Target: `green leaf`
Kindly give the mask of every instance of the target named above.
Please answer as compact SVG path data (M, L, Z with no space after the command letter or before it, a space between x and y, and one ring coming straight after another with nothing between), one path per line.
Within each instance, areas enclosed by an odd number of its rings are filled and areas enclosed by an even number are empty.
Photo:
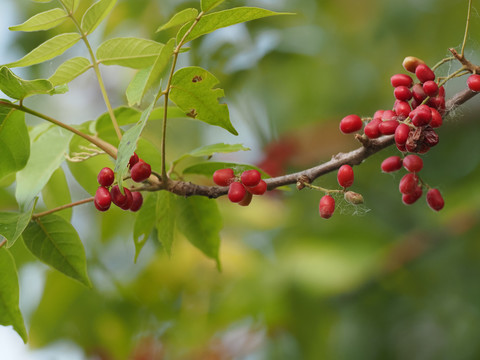
M53 173L61 164L64 160L67 152L69 144L73 134L59 127L53 126L35 140L31 146L31 155L24 169L18 172L16 177L17 185L15 194L17 201L22 209L33 200L47 183Z
M74 227L67 221L63 218L55 214L51 214L37 219L29 224L23 234L24 243L29 250L39 259L43 262L70 277L81 282L86 286L91 287L91 283L87 274L86 265L86 259L84 247Z
M133 232L133 236L135 248L135 257L134 261L136 262L141 250L145 244L149 237L155 226L156 220L156 216L157 196L158 192L150 193L145 196L142 206L136 215Z
M86 34L93 32L114 7L116 3L116 0L100 0L90 6L86 11L82 19L81 26L82 31Z
M219 5L225 1L226 0L201 0L201 8L203 12L207 12L207 11L211 10Z
M70 190L66 178L65 174L62 168L60 167L53 173L48 182L42 190L42 199L45 204L49 209L58 207L67 204L71 203L71 199ZM72 212L72 208L68 208L61 211L57 212L58 215L64 217L67 221L71 221Z
M25 116L23 112L0 106L0 179L25 167L30 155L30 142L27 128L25 124Z
M83 57L76 57L68 60L59 66L55 72L48 80L55 86L66 84L82 74L86 71L92 66L89 60Z
M186 37L185 42L193 40L201 36L212 32L218 29L245 22L265 17L277 15L287 15L291 13L279 13L264 9L253 7L236 7L238 8L229 9L213 13L203 16L187 37ZM177 41L180 41L191 26L193 22L189 22L181 28L177 35ZM215 6L215 1L208 1Z
M48 3L52 1L53 0L32 0L33 2L42 3Z
M147 72L140 70L141 76L135 78L137 81L131 83L127 90L127 97L129 106L136 104L140 104L147 91L156 83L167 66L172 56L175 44L175 39L170 39L160 52L153 65L148 68Z
M24 80L14 74L11 70L4 66L0 68L0 90L4 93L11 98L16 99L23 99L29 96L37 94L46 94L53 90L53 84L49 81L44 79L30 80Z
M219 126L227 130L233 134L238 135L237 131L233 127L230 121L228 108L226 104L220 104L217 99L224 96L224 90L212 87L219 83L216 77L205 69L198 67L186 67L176 71L173 77L171 85L170 99L190 117L200 120L212 125Z
M0 248L0 324L5 326L12 325L15 331L18 333L25 343L27 343L28 337L23 318L19 308L19 289L17 271L14 259L13 257L7 249Z
M154 105L153 101L142 113L140 119L134 126L124 133L118 148L117 157L114 170L117 175L118 184L121 190L122 188L122 183L121 178L122 180L127 171L127 165L136 148L138 140L141 134L152 111Z
M187 8L177 13L165 24L159 27L156 31L157 32L173 27L181 25L183 25L188 22L195 20L198 14L198 10L194 8Z
M189 152L183 155L174 161L173 164L174 165L178 164L181 161L187 158L192 157L210 157L217 153L228 153L240 151L247 151L251 149L245 147L241 144L232 144L216 143L218 144L213 144L200 147Z
M177 208L178 196L168 191L160 191L158 194L158 200L156 206L156 221L157 237L159 241L164 247L168 255L171 256L171 251L174 238L174 233L177 215Z
M9 30L14 31L23 31L27 32L36 31L47 30L53 28L62 23L67 19L68 15L64 10L59 8L55 8L35 15L23 23L15 26L9 27Z
M183 174L192 174L203 175L209 177L211 177L216 170L227 168L232 168L236 174L239 174L246 170L255 169L262 173L262 178L266 178L270 177L267 174L257 167L252 165L234 163L222 162L201 162L188 167L183 170Z
M56 36L46 41L34 49L29 53L19 60L8 64L5 66L14 67L23 67L32 65L44 62L53 58L61 54L71 47L81 39L81 35L77 33L64 33Z
M217 261L217 266L220 270L219 250L220 244L220 237L219 233L223 226L223 221L219 210L216 201L214 200L199 196L194 196L187 198L179 198L177 203L179 211L177 219L180 230L190 242L207 256Z
M107 40L99 46L96 53L97 61L105 65L118 65L137 69L141 69L152 65L156 60L164 45L155 41L151 40L132 37L121 37Z
M73 12L74 11L78 8L79 5L81 0L61 0L61 1L65 6L68 10Z
M35 207L36 201L34 201L30 209L22 213L14 212L0 212L0 234L7 240L6 247L8 248L12 246L15 242L21 235L27 226L30 221L33 212Z

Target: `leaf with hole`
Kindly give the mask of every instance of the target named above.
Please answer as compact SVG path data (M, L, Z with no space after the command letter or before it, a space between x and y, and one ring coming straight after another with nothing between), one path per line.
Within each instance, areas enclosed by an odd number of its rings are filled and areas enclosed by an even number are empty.
M38 259L57 270L91 288L91 283L87 273L85 251L82 243L75 229L70 222L59 216L54 214L50 214L37 219L29 224L23 234L24 242L26 246Z

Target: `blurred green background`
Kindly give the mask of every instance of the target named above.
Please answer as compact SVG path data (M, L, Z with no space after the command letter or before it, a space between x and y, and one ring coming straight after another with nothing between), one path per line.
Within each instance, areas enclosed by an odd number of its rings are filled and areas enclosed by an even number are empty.
M365 206L359 210L339 200L335 215L327 221L318 216L319 193L309 189L277 192L256 198L247 209L232 204L223 198L218 200L224 219L220 255L224 270L218 273L214 263L178 235L171 259L152 238L134 265L132 231L134 215L115 210L100 215L89 205L73 209L73 221L86 247L90 275L96 287L91 291L34 261L20 241L12 248L19 268L21 287L21 308L26 318L31 349L52 348L52 359L71 353L86 359L275 359L359 359L479 359L480 322L480 141L480 98L475 98L451 114L439 132L441 143L424 156L423 180L442 191L446 205L440 213L434 213L422 199L412 206L403 206L397 186L403 173L392 175L380 172L380 162L396 150L386 149L355 168L354 191L364 194ZM305 169L358 146L352 137L338 133L338 120L352 112L367 117L394 104L390 76L403 70L401 64L404 56L418 56L432 66L447 55L449 46L459 48L463 39L468 0L267 0L225 1L224 6L248 5L289 12L296 15L269 18L221 30L191 44L191 51L180 57L180 66L192 64L205 67L219 78L239 138L190 120L170 121L168 128L168 153L171 158L202 145L219 142L243 143L253 150L216 159L274 166L279 172ZM175 31L155 34L155 30L179 9L198 6L197 2L166 0L120 0L107 24L96 31L91 40L96 45L113 36L140 36L165 42ZM93 73L87 73L70 84L70 92L63 96L28 98L26 105L73 124L95 119L105 110ZM2 17L0 64L16 60L55 32L9 33L7 28L57 4L38 4L25 0L2 0L12 18ZM124 91L134 72L116 67L101 68L115 107L125 103ZM467 59L480 64L480 17L474 8L466 51ZM14 69L25 78L49 77L65 57L27 69ZM12 184L0 189L0 210L16 210ZM151 121L144 136L157 143L161 125ZM447 84L447 98L465 87L465 77ZM317 185L336 188L335 173L316 180ZM74 200L87 194L69 177ZM85 53L79 43L66 56ZM455 65L441 67L443 75L456 69ZM208 178L194 180L210 184ZM39 122L29 117L30 125Z

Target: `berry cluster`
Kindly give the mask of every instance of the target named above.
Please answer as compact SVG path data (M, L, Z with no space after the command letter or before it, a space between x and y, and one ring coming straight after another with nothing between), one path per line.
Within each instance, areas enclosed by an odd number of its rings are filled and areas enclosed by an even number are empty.
M394 135L395 145L404 157L392 156L384 160L381 167L384 172L390 172L398 170L403 166L409 173L404 176L400 182L400 190L404 204L411 204L421 197L425 185L417 175L423 166L423 161L418 155L412 154L405 156L406 153L423 154L440 141L435 129L442 125L443 121L442 116L445 112L445 88L435 81L436 77L432 69L421 60L415 57L406 57L403 62L403 67L408 71L415 74L417 82L408 74L394 74L390 80L394 90L395 101L392 110L377 110L372 119L365 119L364 135L370 139L374 139L384 135ZM340 130L344 133L353 133L362 129L364 120L356 115L348 115L340 121ZM427 202L431 208L438 211L443 208L444 203L439 191L435 189L430 189L427 194ZM480 75L478 79L474 78L471 82L480 89Z
M228 197L231 202L236 203L242 206L248 206L252 199L253 195L263 195L267 189L267 185L263 179L262 181L260 172L254 169L244 171L239 177L235 175L233 169L228 168L215 171L213 175L213 181L220 186L229 186Z
M143 203L143 198L141 193L137 191L132 192L127 188L123 188L123 195L118 185L111 186L114 182L115 176L113 171L110 167L106 167L101 169L97 177L97 180L100 185L96 192L94 199L94 206L100 211L107 211L110 207L112 202L123 210L129 210L135 212L139 210ZM129 161L130 175L135 182L142 182L150 177L151 173L151 168L149 164L140 159L136 153L133 154Z

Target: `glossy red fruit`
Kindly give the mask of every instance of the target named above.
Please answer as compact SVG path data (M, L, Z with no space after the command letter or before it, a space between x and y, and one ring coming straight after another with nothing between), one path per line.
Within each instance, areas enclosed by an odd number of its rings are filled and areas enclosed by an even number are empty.
M362 119L357 115L353 114L345 117L340 121L340 125L339 126L341 131L346 134L352 133L358 131L362 128L363 124L363 123Z
M430 109L431 108L426 105L420 105L414 110L409 115L412 121L413 125L417 126L415 127L420 127L425 126L429 124L432 118L432 113Z
M423 190L421 186L417 186L413 192L409 194L402 194L402 200L404 204L409 205L410 205L414 203L422 196L423 192Z
M395 133L394 138L397 145L404 145L406 142L408 138L410 130L409 126L403 123L400 123L395 130Z
M337 175L338 184L344 188L348 188L353 184L354 180L354 173L352 167L346 164L341 166L338 170Z
M421 83L425 83L427 81L432 81L435 79L435 75L433 71L425 64L420 64L416 67L415 72L415 74L418 79Z
M333 214L335 209L335 201L333 197L329 195L325 195L320 199L319 206L319 213L321 217L326 219L330 218Z
M439 90L438 84L434 81L428 80L430 81L426 81L423 85L423 89L426 95L432 97L437 95Z
M402 194L410 194L414 192L418 185L419 180L417 175L413 173L409 173L405 175L404 175L400 181L399 185L399 189Z
M413 98L417 103L418 101L418 105L421 103L426 99L427 95L426 95L422 85L420 84L414 84L412 88L412 94Z
M266 192L267 188L267 185L265 181L264 180L260 180L260 182L255 186L251 187L247 187L247 191L255 195L262 195Z
M213 176L213 180L217 185L222 186L227 186L232 182L234 181L235 177L233 169L229 168L225 168L227 169L220 169L214 172Z
M242 173L241 176L241 181L243 185L248 186L254 186L258 185L261 179L261 175L259 171L254 169L250 169L252 170L247 170Z
M94 199L94 204L97 209L101 211L105 211L109 209L111 204L112 198L110 193L107 188L106 188L102 186L97 189Z
M437 189L429 189L426 196L427 203L433 210L437 211L441 210L444 206L444 200L439 190Z
M364 132L367 137L371 139L377 138L382 135L379 130L378 125L383 121L379 118L375 118L367 124L364 129Z
M393 87L395 88L399 86L405 86L409 88L411 87L413 83L413 79L408 75L404 74L396 74L392 76L390 80Z
M138 164L139 159L138 155L135 153L130 157L129 162L129 166L130 170L137 162Z
M137 191L136 192L132 192L132 203L129 209L130 209L130 211L134 212L138 211L141 207L143 203L143 197L141 193Z
M387 158L381 163L381 167L382 171L387 173L399 170L402 166L402 159L398 156L391 156Z
M411 111L411 107L409 103L406 101L396 101L394 106L394 110L397 115L397 117L399 120L403 120L408 116Z
M480 92L480 75L478 74L471 74L467 79L467 85L469 88L471 90L475 92Z
M138 161L131 169L131 177L133 181L137 182L141 182L149 178L151 174L151 166L147 163L143 161Z
M229 185L228 196L229 200L232 202L236 203L240 202L244 198L247 191L246 190L243 184L239 182L233 182Z
M423 160L418 155L410 154L412 155L407 155L403 160L403 165L406 170L413 173L415 172L419 172L423 167Z
M437 128L441 126L443 122L442 116L441 115L438 110L437 110L434 108L430 108L432 116L432 118L429 124L432 128Z
M120 206L121 209L125 210L129 210L133 202L133 196L130 190L126 188L123 188L124 192L127 198L127 200L123 206Z
M386 135L390 135L394 134L397 127L398 127L399 123L397 120L389 120L385 121L382 121L378 126L378 128L381 134Z
M251 203L253 195L249 192L247 191L245 194L244 198L239 202L237 203L242 206L247 206Z
M392 110L385 110L382 115L382 119L383 121L396 120L397 116L397 114Z
M119 188L118 185L114 185L111 189L110 191L111 197L112 202L119 207L125 206L126 202L127 204L128 199L127 195L123 194L122 193ZM125 187L124 190L126 190Z
M101 186L108 187L113 184L115 176L113 171L112 169L108 167L103 167L105 168L101 169L97 177L98 182Z
M411 99L412 98L412 94L410 90L407 86L402 85L400 86L395 87L394 91L394 95L396 99L403 101L407 101Z

